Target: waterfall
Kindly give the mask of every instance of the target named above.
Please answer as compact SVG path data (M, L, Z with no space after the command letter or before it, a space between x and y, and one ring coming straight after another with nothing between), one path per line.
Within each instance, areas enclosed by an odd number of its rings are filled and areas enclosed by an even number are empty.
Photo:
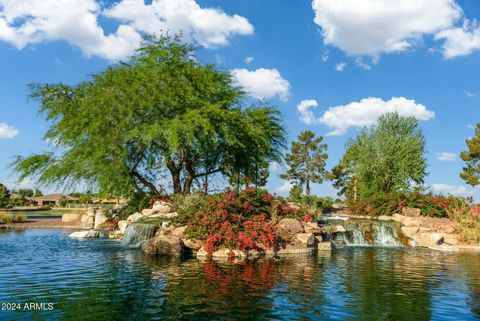
M127 246L138 247L145 241L153 237L155 233L155 228L153 225L145 224L139 224L135 223L127 226L122 240L122 244Z
M385 245L400 245L396 231L393 227L384 222L379 222L374 225L374 231L375 229L374 238L374 244Z

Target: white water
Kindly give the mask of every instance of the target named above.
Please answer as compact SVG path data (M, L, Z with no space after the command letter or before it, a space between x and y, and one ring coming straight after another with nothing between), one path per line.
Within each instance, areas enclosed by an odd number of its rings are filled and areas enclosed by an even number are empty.
M374 244L385 245L383 246L394 245L400 245L399 240L398 242L398 237L393 227L390 226L385 223L381 222L382 223L375 224L374 227Z
M145 224L129 224L126 229L124 236L122 240L122 244L128 246L135 247L139 247L145 241L153 237L155 232L154 226Z

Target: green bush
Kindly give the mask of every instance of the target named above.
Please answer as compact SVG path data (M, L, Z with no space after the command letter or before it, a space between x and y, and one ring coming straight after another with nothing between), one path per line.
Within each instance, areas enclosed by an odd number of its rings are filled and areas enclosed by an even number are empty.
M150 203L151 197L149 194L145 193L134 193L129 200L126 211L126 215L129 215L134 213L139 212L143 209L148 207L149 203Z
M13 217L12 215L8 213L0 212L0 224L9 224L13 222Z
M175 220L176 222L185 224L191 221L194 217L197 211L203 208L209 196L207 196L201 192L190 194L185 195L183 194L179 194L173 195L170 201L173 207L173 211L179 213L179 216Z

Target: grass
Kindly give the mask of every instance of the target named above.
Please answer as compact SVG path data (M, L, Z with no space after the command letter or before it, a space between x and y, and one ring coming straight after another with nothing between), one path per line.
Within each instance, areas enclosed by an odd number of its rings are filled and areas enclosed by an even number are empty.
M461 201L456 201L451 204L447 210L449 218L457 222L458 224L455 232L457 233L461 242L469 244L473 244L480 243L480 208L477 206L472 207L465 202Z
M4 224L19 223L25 222L27 219L25 215L23 214L13 214L4 212L0 212L0 224Z

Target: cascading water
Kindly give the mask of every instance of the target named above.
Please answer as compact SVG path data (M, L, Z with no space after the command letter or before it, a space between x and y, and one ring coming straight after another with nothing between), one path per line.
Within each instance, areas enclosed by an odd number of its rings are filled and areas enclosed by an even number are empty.
M347 246L398 246L402 244L397 233L397 228L393 222L388 222L372 220L356 219L338 220L334 218L325 218L325 217L320 220L320 225L324 226L324 233L321 234L325 241L332 241L338 246L346 245Z
M135 247L139 247L145 241L153 237L155 233L155 226L147 224L141 224L135 223L127 226L122 240L122 244L128 246Z

